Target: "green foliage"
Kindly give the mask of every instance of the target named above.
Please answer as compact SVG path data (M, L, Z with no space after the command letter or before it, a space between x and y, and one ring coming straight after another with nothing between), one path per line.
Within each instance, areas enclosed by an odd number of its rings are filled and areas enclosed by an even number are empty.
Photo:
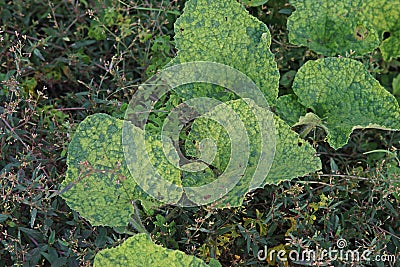
M85 119L78 128L69 147L67 178L64 183L63 196L70 207L78 211L94 225L125 226L130 222L129 216L134 212L131 202L137 199L146 201L146 195L142 193L127 170L123 157L123 150L121 142L122 122L100 114ZM178 54L171 64L202 59L227 64L233 67L244 66L242 62L248 62L245 70L261 87L268 100L275 101L276 97L278 80L276 68L271 54L260 54L261 50L268 50L271 38L265 25L248 15L239 4L233 2L213 1L214 8L209 1L206 10L190 10L199 4L192 0L187 6L184 13L194 17L182 16L176 23ZM305 175L321 168L320 162L311 146L301 140L278 118L273 118L270 112L252 104L258 116L263 117L260 127L251 110L241 101L228 103L239 118L226 119L229 121L245 121L245 130L249 133L250 147L250 156L246 170L239 182L218 205L225 206L241 206L244 197L249 190L269 184L277 184L282 181ZM172 181L176 186L180 186L179 171L166 160L162 153L170 154L174 147L166 148L152 132L147 133L126 122L124 133L135 140L134 151L127 150L127 160L133 175L140 179L156 179L158 186L146 186L145 191L151 190L153 196L159 195L168 196L167 203L177 203L182 196L183 191L177 191L178 195L166 194L163 179ZM230 157L244 157L242 153L223 150L217 157L220 164L210 163L230 179L237 177L242 166L232 168ZM219 47L221 53L234 53L240 56L236 59L213 51L207 54L202 46L197 52L192 44L199 38L204 39L201 28L208 29L209 19L217 31L213 36L214 42L206 42L210 50L215 46ZM271 164L258 166L261 157L273 159L274 147L262 148L261 138L278 135L276 160L272 164L272 174L265 179ZM194 126L202 130L197 134L200 139L213 137L214 130L220 131L216 125L206 124L211 127L209 131L195 122ZM255 28L242 27L243 34L234 30L234 25L230 24L234 17L239 25L247 22ZM187 198L195 203L204 203L197 196L196 191L185 190ZM230 49L220 45L224 38L234 38ZM231 11L235 14L228 16L217 16L221 10ZM262 178L256 185L252 185L252 178L256 174ZM222 36L220 31L228 27L232 27L231 33ZM196 30L194 35L189 26L196 24L202 26ZM261 69L267 69L267 79L259 75ZM286 165L298 161L303 162L287 169ZM215 142L222 144L228 144L230 138L224 140ZM191 179L190 172L184 175L186 182ZM146 154L149 153L151 166L147 164ZM276 133L269 124L275 121ZM195 183L202 184L202 180L196 176ZM201 87L200 95L209 89ZM258 59L252 58L256 50ZM273 79L275 83L268 84L269 79ZM265 66L260 65L260 60L265 62ZM225 108L220 104L220 112ZM138 231L147 232L139 227ZM220 186L228 188L228 184ZM239 139L246 138L239 135ZM215 170L208 170L209 174ZM261 33L260 28L266 31ZM192 22L200 19L198 23ZM236 20L241 18L245 21Z
M276 134L277 138L275 155L273 164L269 173L265 180L265 184L276 184L282 181L304 176L321 169L321 160L316 156L314 148L309 143L302 139L290 129L290 128L283 120L278 117L274 117L275 121Z
M104 112L120 117L125 111L121 101L125 101L152 64L155 69L165 65L174 54L172 40L173 22L179 13L179 4L169 2L135 3L126 5L127 1L112 0L108 1L57 1L46 2L34 0L0 1L0 199L0 266L90 266L97 250L111 245L122 236L109 229L92 226L83 220L76 212L71 210L57 193L61 190L61 181L65 178L67 146L78 124L91 113ZM113 6L116 17L124 20L114 20L112 25L104 25L105 7ZM107 37L98 41L88 35L95 20L99 22L97 26ZM153 32L152 37L146 40L136 39L136 32ZM162 47L154 45L154 49L149 49L154 40L163 38ZM143 9L136 13L137 4Z
M64 182L63 196L71 208L78 211L94 225L125 226L130 222L130 216L135 210L130 202L139 199L147 210L156 204L135 182L128 170L125 162L121 139L123 122L103 114L97 114L88 117L80 124L69 146L67 161L68 168ZM263 157L274 158L270 172L267 177L263 177L261 186L268 184L277 184L282 181L305 175L321 168L319 159L314 156L315 152L310 145L297 137L283 121L274 117L277 140L275 157L269 150L273 147L268 147L266 152L270 154ZM265 168L258 166L261 151L259 139L262 135L251 111L243 101L227 103L239 116L240 120L245 122L245 126L249 134L251 156L248 163L248 172L244 174L236 188L230 191L223 202L233 206L240 206L246 193L252 188L250 183L257 167L263 172L268 172ZM162 175L159 179L170 179L180 187L179 171L168 162L163 155L162 142L151 135L146 135L147 150L128 151L128 155L132 155L132 159L128 157L129 164L136 164L130 168L141 170L136 174L141 178L152 174L152 167L146 167L144 155L149 152L152 164ZM204 125L196 120L193 126L193 134L197 140L216 137L215 143L223 145L216 157L217 163L209 163L222 173L230 160L229 142L229 138L224 135L218 138L215 134L223 131L218 124L205 121ZM267 122L272 118L268 111L257 107L256 112L266 120L262 126L266 129L271 128ZM141 130L132 125L132 129L128 131L134 140L144 139L145 137ZM152 195L163 194L166 189L155 187ZM186 192L190 200L197 203L196 196ZM186 173L184 183L190 184L190 173ZM286 167L296 161L304 163L295 165L291 168ZM204 183L197 175L196 185ZM182 196L177 194L176 200L164 200L177 202ZM187 153L195 155L188 146ZM187 144L194 144L189 136ZM272 135L268 132L263 134ZM267 164L266 169L271 166Z
M215 168L208 170L210 174L222 174L216 181L216 186L222 186L227 187L235 185L223 198L218 204L218 206L240 206L246 193L250 190L259 187L263 187L265 178L271 165L274 153L275 138L274 134L273 117L270 111L259 107L253 102L247 99L233 101L218 105L212 110L194 121L189 135L186 141L186 153L195 158L199 158ZM213 151L207 151L206 144L199 141L204 140L217 144L217 150L214 158L209 159ZM184 176L187 183L192 184L201 185L196 176L192 177L191 173L188 173ZM249 148L249 156L246 155L247 151L238 150L239 146L244 143L243 140L247 140ZM230 124L233 120L243 123L244 132L240 131L241 126ZM221 119L216 123L215 118L224 118L229 124L223 124ZM271 144L261 143L261 137L262 138ZM256 114L262 121L258 121L254 114ZM230 107L234 113L227 112ZM245 170L240 167L246 166ZM222 116L217 114L225 114ZM236 177L240 177L239 181Z
M206 182L213 183L218 175L232 172L233 177L238 176L242 164L247 166L238 184L228 182L235 187L214 207L241 206L249 190L306 175L320 169L321 163L312 146L297 136L284 121L254 104L249 104L264 121L260 124L242 99L218 106L194 122L185 143L185 151L189 156L203 160L209 166L203 171L205 178L189 172L182 172L175 167L179 165L179 158L174 157L176 148L172 143L166 147L160 138L156 137L157 131L147 133L129 123L125 123L125 133L135 140L134 151L128 150L126 161L135 178L130 176L123 158L123 150L120 137L123 122L104 115L96 115L82 122L70 145L69 167L64 192L67 203L96 225L123 226L133 221L129 218L136 208L131 206L132 201L140 199L146 208L146 196L133 181L136 179L156 179L158 185L145 185L144 190L152 195L168 195L167 203L177 203L183 196L183 190L174 191L177 194L165 194L168 180L178 187L185 186L202 185ZM366 71L361 63L348 59L328 58L306 63L299 69L293 83L294 95L282 96L276 106L277 112L293 125L308 124L313 127L320 126L328 131L328 141L335 148L345 145L353 129L359 127L383 126L395 129L399 128L397 119L391 120L383 109L384 104L397 117L400 113L397 101ZM268 100L274 104L277 97L277 84L279 79L275 79L276 68L270 54L259 54L260 50L268 51L270 36L265 25L249 16L237 2L191 0L187 3L184 13L176 23L175 27L178 52L170 65L199 60L222 63L243 71L259 86ZM249 141L250 158L232 169L232 157L246 155L235 150L234 139L246 139L241 135L232 137L224 128L229 125L220 125L209 119L226 109L226 104L237 114L226 121L242 121ZM104 265L103 259L107 259L108 264L129 264L129 260L140 261L141 252L138 257L123 258L120 249L138 250L130 245L135 238L146 237L137 241L140 246L155 246L146 234L127 239L114 255L106 250L98 254L95 260ZM215 95L225 101L233 98L224 96L224 89L211 85L200 84L187 87L177 94L185 100L195 97ZM276 140L275 155L271 154L271 148L260 150L263 130L275 128ZM273 158L272 164L261 167L265 173L261 184L252 185L253 176L258 172L261 157ZM195 141L208 139L219 145L216 151L204 149L208 144ZM185 189L185 196L194 203L202 203L200 199L196 199L196 192ZM321 206L313 205L313 214L305 216L306 222L312 225L316 219L315 213ZM133 220L139 232L146 232L138 216ZM305 108L311 108L322 120L310 113L304 116ZM75 183L71 178L79 180L79 184L71 190L68 183ZM113 206L99 214L96 210L107 206ZM82 173L78 167L79 163L86 168L87 173ZM294 114L288 114L287 107L294 107ZM175 251L170 261L174 261L180 252ZM337 165L331 160L331 165L337 170ZM275 127L267 124L272 119ZM268 71L260 75L261 68ZM165 153L173 158L166 160ZM79 202L85 193L84 202ZM145 255L143 261L150 261ZM151 156L147 162L147 152ZM232 17L225 15L232 12ZM229 188L223 184L218 186Z
M73 138L69 144L67 162L68 168L65 179L62 184L64 188L62 196L70 207L77 211L94 225L121 226L127 226L134 211L133 200L140 199L147 210L156 205L155 200L150 198L135 182L132 178L126 166L121 141L123 121L116 119L105 114L95 114L82 121L76 131Z
M179 267L182 266L194 267L207 266L220 267L221 265L214 261L209 265L206 264L201 260L193 256L189 256L180 251L166 249L153 243L148 235L144 234L138 234L129 238L121 245L117 247L103 250L96 255L94 266L108 267L117 266L135 266L139 267L146 266L162 267L166 265Z
M242 66L242 72L260 79L257 83L271 99L272 110L299 133L300 138L279 119L274 120L288 139L284 146L277 146L275 154L283 157L276 158L267 178L282 179L281 172L303 165L300 156L316 166L321 163L321 170L303 177L268 185L246 194L241 207L216 209L214 205L182 208L165 205L144 213L139 202L130 203L126 227L93 226L68 206L60 194L85 188L85 178L96 179L95 184L110 184L111 192L116 186L112 182L126 174L126 166L102 166L94 168L84 160L67 171L67 144L77 139L93 144L82 132L76 132L79 123L87 124L98 119L118 125L124 116L128 101L142 82L168 63L175 56L173 23L182 11L184 1L140 1L110 0L74 1L0 0L0 145L0 266L91 266L94 261L105 260L102 253L126 247L124 240L130 241L137 237L147 248L187 258L176 249L220 267L215 258L225 266L293 266L294 262L283 262L275 257L273 261L259 262L256 253L266 245L270 248L302 251L306 248L333 248L339 238L346 238L349 249L371 248L373 255L392 255L398 257L400 248L399 171L400 132L377 129L354 129L343 147L334 150L326 141L328 113L325 117L318 111L299 103L308 94L294 95L293 78L305 62L322 57L307 49L319 50L305 43L306 47L298 47L289 43L286 21L293 9L286 0L264 1L239 1L246 5L247 12L235 2L191 1L204 4L189 8L197 14L196 18L187 12L182 16L201 22L212 23L202 15L211 13L219 23L231 22L225 29L192 25L189 20L181 21L190 32L201 32L205 37L187 36L197 42L185 45L201 56L185 54L184 62L190 62L192 56L200 60L214 59L229 65L244 60L236 53L243 53L261 64L249 70ZM329 38L324 46L343 44L341 55L355 56L384 88L399 98L399 25L397 21L399 9L396 1L361 1L364 6L352 12L363 16L348 16L347 10L338 13L337 7L360 4L358 0L350 3L343 1L333 6L325 1L295 1L296 10L289 21L301 14L315 14L308 21L333 20L338 31L332 36L321 24L317 25L300 20L290 30L303 25L301 37L316 37L312 29L322 29L316 39ZM151 115L148 129L159 130L167 113L182 101L177 95L169 95L162 98ZM175 177L185 185L197 185L212 182L219 174L219 170L210 165L206 175L198 173L189 180L183 171ZM199 140L193 131L203 118L185 128L180 134L179 145L183 151L190 146L188 137ZM376 36L381 53L375 52L364 55L353 47L366 48L369 35ZM237 98L221 88L196 86L214 98L212 90L219 90L218 99L225 101ZM303 265L323 265L346 266L357 264L339 258L333 262L302 262ZM225 132L216 133L215 129L207 127L220 142L217 147L227 151ZM332 84L339 84L342 76L367 72L351 62L355 70L332 79ZM152 160L162 171L167 160L159 153ZM396 266L396 262L359 262L360 265ZM92 149L99 156L98 149L116 153L107 142ZM149 143L148 151L159 151L159 137ZM226 166L226 157L217 157L212 164ZM151 232L151 241L142 235L129 237L137 232ZM281 74L279 81L279 97L276 103L278 77L276 66ZM119 204L127 204L136 197L128 196ZM304 3L315 10L303 10L298 3ZM234 46L232 39L252 46ZM368 77L372 88L383 88ZM87 130L97 136L106 129L100 126L97 132ZM257 33L257 38L247 35L246 29ZM325 79L325 74L318 71L316 79ZM259 129L255 126L249 133L254 137ZM348 28L355 20L361 23L355 28ZM127 191L115 190L120 199ZM362 25L373 27L372 32L366 32ZM67 174L71 182L60 184ZM103 138L116 139L114 135L104 134ZM211 12L199 12L207 9L205 5L213 7ZM83 176L72 177L71 169ZM104 190L92 187L97 195ZM267 41L256 42L265 34ZM193 148L194 157L199 156L197 148ZM381 114L390 106L384 103ZM136 255L125 250L122 255ZM228 12L217 12L221 8L227 8ZM242 106L240 114L248 114ZM135 250L143 248L135 242ZM195 95L188 88L187 96ZM392 113L391 120L400 118ZM255 136L254 145L261 140ZM269 84L261 84L269 77ZM196 132L204 135L198 126ZM278 175L272 175L276 166ZM83 153L75 153L78 159ZM93 218L105 217L93 214ZM388 97L389 105L394 99ZM356 37L355 43L348 42Z
M380 48L384 60L389 61L396 58L400 56L400 26L398 22L398 18L400 15L400 9L399 5L395 1L387 0L381 0L377 1L362 1L363 4L361 8L362 14L361 16L370 23L375 28L379 35L379 40L381 41Z
M226 195L222 203L229 203L230 206L240 206L249 187L252 178L260 167L262 172L268 174L263 176L262 183L257 187L264 187L265 185L278 184L283 181L303 176L318 170L322 167L320 161L315 155L315 150L306 142L298 137L296 133L292 131L288 125L278 117L274 116L273 119L275 127L268 126L268 118L262 130L258 127L257 120L252 115L251 110L243 100L238 100L225 103L230 107L235 110L243 122L248 134L248 138L250 142L250 157L247 163L247 167L245 172L239 183ZM186 152L190 155L199 158L201 154L196 140L212 139L218 146L218 150L215 158L211 165L221 172L225 170L231 158L225 157L231 153L228 134L224 132L223 127L216 122L205 118L201 118L195 120L192 126L190 135L186 141ZM273 162L264 166L258 167L261 150L260 138L264 138L260 132L261 131L267 131L263 134L271 135L271 131L275 128L276 141L276 148L273 152L269 151L265 157L269 157L273 158ZM254 111L263 118L267 118L271 116L268 112L258 107ZM224 105L221 105L215 109L227 110Z
M69 168L64 186L74 183L76 178L81 183L72 190L68 190L65 196L69 205L80 212L94 224L106 224L111 226L126 225L132 209L129 202L138 199L145 199L144 195L136 192L135 184L126 169L122 156L123 149L117 135L121 133L122 123L100 115L86 120L80 125L69 148L70 154L67 161ZM257 174L262 176L260 182L253 187L250 183L252 176L259 172L258 168L267 173L271 165L258 166L261 153L266 158L272 158L273 146L263 150L259 150L262 145L258 138L266 138L259 134L272 127L267 122L262 124L261 128L257 128L257 121L251 120L251 111L243 107L243 102L232 102L234 111L239 115L239 119L247 124L245 128L250 134L250 157L247 170L236 189L229 192L224 205L237 206L241 205L244 196L251 189L267 184L276 184L282 181L305 175L320 168L320 161L314 158L315 151L307 144L296 138L294 133L280 120L276 119L277 135L279 139L275 166L269 179L265 180L266 174ZM160 184L155 187L146 185L145 191L151 190L153 196L162 195L168 195L168 199L162 199L167 203L177 203L182 196L183 190L176 191L176 195L166 194L163 179L172 181L176 186L180 186L179 171L168 162L163 155L166 149L158 138L150 131L148 135L132 126L132 130L127 130L127 135L131 135L136 144L132 147L137 151L131 151L129 145L127 153L128 164L136 179L152 179L156 176ZM216 10L234 10L237 18L243 17L244 22L255 23L268 31L261 23L256 21L246 13L239 4L214 1L217 7L210 6L207 10L197 11L190 9L197 6L196 0L188 3L184 13L194 17L198 13L199 25L208 26L201 18L212 19L218 18L212 13ZM201 30L187 36L183 32L190 32L190 28L186 27L184 21L189 19L194 26L193 17L182 16L176 25L177 36L176 38L179 51L173 62L175 64L190 55L193 41L203 36ZM260 40L256 38L252 43L253 38L257 36L268 46L270 41L267 33L251 32L247 26L246 33L250 42L247 46L250 50L255 46L258 50ZM227 168L231 153L223 149L219 155L217 170L221 173ZM211 52L211 59L205 53L197 51L194 55L198 55L205 59L212 60L217 56L224 59L221 55ZM256 108L257 113L267 121L272 118L268 111ZM228 176L236 177L241 167L235 167L227 170ZM99 214L98 209L109 205L113 206L114 211ZM199 200L191 199L196 197L196 190L192 193L186 189L188 199L197 203L203 203ZM253 61L253 54L239 53L247 61L255 62L257 67L258 61ZM213 21L222 29L229 17L221 17L219 22ZM291 163L288 159L305 163L288 169L286 165ZM213 130L204 130L205 135L201 134L197 137L203 139L213 135ZM238 52L244 49L241 39L229 43L239 46ZM79 164L89 169L89 175L80 171ZM232 66L243 64L243 60L233 59ZM214 34L215 45L224 39ZM147 165L147 151L150 155L151 165ZM273 99L277 96L271 95L264 91L267 98ZM220 144L227 144L229 139L225 137L225 141L216 141ZM84 192L88 201L81 201ZM169 150L175 149L172 145L165 154L170 154ZM190 176L188 172L184 178L190 180ZM198 185L204 183L196 177ZM274 63L270 67L274 73ZM267 136L275 133L266 132ZM122 170L115 170L115 165ZM234 153L233 157L242 154ZM214 124L213 128L220 132ZM232 32L232 37L238 32ZM158 173L154 172L153 166Z
M400 27L397 19L400 14L400 9L397 3L389 0L369 1L360 0L354 1L343 1L337 0L331 1L293 0L289 2L295 6L296 10L288 20L289 39L291 43L306 46L319 53L330 56L337 55L345 55L349 53L354 53L359 56L372 51L379 46L382 53L383 58L388 61L400 55L400 46L399 37Z
M378 81L371 76L361 63L354 60L342 58L327 58L308 62L301 67L296 75L293 85L293 89L302 105L312 109L322 120L328 131L328 142L335 148L339 148L346 144L353 129L370 127L390 129L400 129L400 108L398 103L394 97L380 85Z
M360 55L370 52L379 46L379 36L377 30L361 16L362 1L342 1L338 0L330 1L297 0L289 1L296 9L288 19L289 41L294 44L306 46L319 53L326 55L344 55L351 50Z
M247 75L260 89L264 94L269 104L274 103L278 95L278 87L279 75L273 55L270 51L271 37L267 26L247 12L238 2L230 1L194 0L186 3L183 13L175 23L175 40L178 51L176 56L170 64L172 65L186 62L201 61L209 61L227 65ZM224 88L217 88L211 85L198 85L194 84L186 87L181 93L183 100L201 96L207 96L225 101L233 99L232 95L228 94Z
M306 111L306 107L302 106L298 101L297 95L293 94L287 94L289 95L284 95L278 98L275 109L275 113L282 119L290 125L292 126L298 121L301 116L305 115Z
M285 87L286 88L290 88L291 86L296 73L296 71L292 70L290 70L288 71L282 75L280 80L279 84Z

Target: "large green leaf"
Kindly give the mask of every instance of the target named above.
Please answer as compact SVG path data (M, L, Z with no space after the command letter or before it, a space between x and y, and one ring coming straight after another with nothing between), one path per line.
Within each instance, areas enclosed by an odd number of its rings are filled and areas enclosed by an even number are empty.
M400 6L398 1L386 0L377 0L373 1L361 0L344 1L340 0L291 0L290 2L296 9L288 19L289 38L290 42L298 45L304 45L319 53L326 55L344 55L352 50L355 54L360 55L370 52L380 46L384 60L389 60L394 57L400 56L400 25L399 21L400 11Z
M126 226L130 220L130 216L134 211L131 201L140 199L146 210L157 205L154 200L147 195L135 182L131 176L126 166L121 142L123 121L116 119L105 114L96 114L86 118L78 127L69 145L67 161L68 169L66 173L66 178L62 184L64 188L62 196L70 207L79 212L82 216L90 221L92 225Z
M363 18L372 24L377 31L382 42L380 48L383 58L387 61L400 56L400 24L399 20L400 16L400 4L398 1L388 0L383 0L367 1L365 0L361 2L364 4L360 10Z
M169 65L173 65L186 62L199 61L209 61L227 65L245 74L261 89L269 103L273 103L278 95L278 89L279 75L274 56L270 51L271 37L266 25L248 13L236 0L191 0L186 3L183 13L175 24L175 38L178 51L177 56ZM224 101L235 98L223 88L210 85L200 84L202 85L188 85L181 93L184 99L192 98L198 96L210 96Z
M197 102L190 108L185 104L179 105L181 111L191 110L195 113L207 118L211 118L220 122L229 133L229 139L234 145L231 149L221 151L221 147L225 148L228 143L217 143L217 149L224 153L220 165L224 164L224 172L219 174L208 168L207 164L211 163L215 153L212 146L206 144L205 149L201 150L202 155L196 159L185 158L179 147L179 135L188 131L188 129L183 130L179 127L180 123L179 112L172 112L164 122L161 133L147 132L145 141L142 129L124 131L124 146L127 164L133 176L139 179L138 183L146 192L164 202L176 204L191 205L199 205L208 204L220 199L223 194L230 194L231 189L241 177L246 167L248 154L263 153L264 157L256 163L262 165L259 172L268 172L269 167L268 160L273 158L275 131L271 112L267 108L255 110L257 115L257 120L253 120L253 126L245 128L242 122L252 115L252 110L238 107L234 105L230 108L226 105L217 101L209 107L211 100L206 98L204 102ZM247 130L255 131L259 125L264 132L271 132L263 140L268 141L266 145L261 144L261 134L249 140L256 143L255 149L249 151L247 136ZM242 191L231 193L236 197L243 197L249 190L250 186L248 182L242 186ZM206 129L199 129L203 136L208 134ZM232 201L231 205L237 206L242 203ZM219 181L215 181L217 175ZM225 142L228 139L221 139ZM262 183L263 179L257 182ZM188 119L184 116L184 121ZM156 134L161 136L159 139ZM237 103L246 103L242 101Z
M109 249L105 249L101 251L95 256L94 267L142 267L146 266L157 267L163 267L167 266L174 267L195 267L208 266L219 267L221 266L215 259L208 265L200 259L193 256L190 256L180 251L167 249L153 243L147 234L138 234L129 238L117 247Z
M291 126L292 126L298 121L300 117L305 115L306 113L306 108L299 103L296 95L292 94L287 94L289 95L284 95L279 97L276 103L275 109L275 113L282 119Z
M251 103L252 108L243 108L239 105L246 105L245 101L231 102L230 106L217 101L209 107L205 102L210 103L211 99L206 99L204 103L198 104L197 109L193 105L194 113L203 114L200 118L209 118L213 121L218 121L229 134L229 138L219 138L222 142L217 141L215 146L206 142L199 142L198 148L205 147L199 151L202 155L196 155L188 151L188 156L194 156L198 159L185 158L178 152L179 144L176 148L175 154L170 148L174 147L173 143L178 144L179 140L174 138L178 134L173 129L168 127L169 123L180 131L176 124L180 120L172 112L164 124L162 139L151 138L147 151L153 159L150 165L143 155L147 153L140 148L147 146L137 130L123 143L130 144L125 147L127 162L133 176L138 177L143 181L142 188L151 195L171 203L179 203L185 205L201 205L211 203L218 200L225 194L234 199L228 203L232 206L238 206L242 203L236 199L242 198L254 186L250 181L251 175L245 184L241 179L247 165L249 154L252 154L252 160L249 169L253 171L252 175L261 179L253 179L258 186L263 183L263 177L268 171L272 162L275 145L275 134L272 114L268 108L261 108L251 99L246 100ZM201 137L218 134L225 134L224 131L215 132L215 128L209 128L199 129L198 141L211 140ZM176 169L181 174L182 186L175 181L175 189L164 181L176 176ZM236 183L241 184L240 191L229 192ZM212 163L217 152L221 153L218 164ZM251 116L253 117L250 126L244 127L243 123L248 123ZM213 164L218 166L215 170L206 164ZM252 132L252 137L248 139L248 132ZM249 147L249 139L253 145ZM233 145L228 147L230 140ZM160 170L155 174L154 169ZM167 167L173 165L177 168ZM259 165L258 172L255 168ZM259 129L263 129L262 133Z
M335 148L339 148L346 144L351 133L354 128L364 128L368 127L390 129L400 129L400 110L399 105L395 98L374 79L360 62L351 59L341 58L327 58L314 61L309 61L300 68L294 80L293 89L302 105L312 109L321 118L328 130L328 142Z
M124 128L122 133L123 137L123 143L121 150L123 149L127 166L131 174L137 183L145 192L154 197L163 203L174 204L178 203L182 196L183 190L181 180L181 171L178 164L179 158L176 153L176 149L169 139L163 142L157 132L146 132L139 128L132 125L129 121L125 121Z
M321 168L321 163L318 157L316 157L316 151L306 142L298 137L284 121L275 116L271 117L271 113L267 110L255 106L250 102L246 104L244 100L236 100L225 103L235 110L246 128L250 144L250 155L248 159L246 170L239 181L232 190L224 198L221 203L224 205L236 206L241 205L245 195L249 190L258 187L263 187L267 184L278 184L283 181L306 175ZM212 139L218 146L218 150L213 161L209 163L221 173L226 171L226 167L232 158L229 157L231 144L230 137L223 127L215 121L208 118L201 118L195 120L192 126L190 134L186 142L186 150L188 154L194 157L201 157L202 154L199 148L200 140L207 139ZM270 151L268 156L272 161L267 168L258 165L259 161L261 139L270 134L275 135L276 145L275 152ZM254 115L251 109L264 118L273 118L274 127L260 128ZM262 182L254 187L250 186L256 171L261 168L263 173ZM222 104L219 109L226 109ZM261 136L261 131L264 131L264 136Z
M379 46L379 37L377 31L370 22L362 18L360 11L363 5L361 0L352 1L334 0L291 0L290 2L296 9L288 19L289 41L294 44L306 46L319 53L326 55L344 55L352 50L357 54L361 55L372 51Z
M380 48L384 60L389 61L394 58L396 58L400 56L400 29L395 30L397 31L392 31L392 32L389 37L382 42Z
M267 109L259 108L251 99L231 101L217 106L205 116L199 118L194 121L188 138L186 141L186 150L189 155L198 158L207 158L203 160L215 169L212 170L219 175L216 185L220 186L228 184L231 187L229 192L223 190L224 193L228 192L221 201L219 199L219 206L240 206L247 192L258 187L262 187L266 175L271 167L274 155L275 147L275 133L273 117L272 113ZM240 121L244 129L244 134L237 130L240 126L235 126L233 131L229 130L226 126L222 125L220 117L215 114L227 114L224 116L227 121ZM216 144L217 148L216 153L208 153L205 145L202 146L202 140L211 140ZM236 152L235 149L244 142L247 142L248 151ZM198 186L199 182L188 173L189 182L194 182ZM226 183L221 181L221 177L228 177L229 181ZM214 158L208 157L204 157L204 154L214 154ZM229 113L230 108L234 113L236 117ZM232 168L236 163L237 167Z
M321 160L317 157L315 149L307 142L299 137L297 133L291 130L290 126L286 124L283 120L276 116L275 115L276 141L276 149L273 163L269 173L264 182L264 186L270 184L278 184L282 181L290 180L297 177L301 177L319 170L322 168Z

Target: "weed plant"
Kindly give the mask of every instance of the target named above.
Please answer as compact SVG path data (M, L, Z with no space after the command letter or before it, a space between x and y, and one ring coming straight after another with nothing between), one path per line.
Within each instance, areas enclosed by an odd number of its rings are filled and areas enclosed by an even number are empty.
M128 101L139 85L174 57L173 24L182 11L184 1L145 0L141 1L101 0L88 1L60 0L54 1L20 0L12 1L0 0L0 82L0 266L90 266L96 253L102 249L120 244L127 236L116 229L92 226L68 207L58 195L60 183L64 178L67 147L77 125L88 115L101 112L122 118ZM317 150L323 160L323 169L320 173L260 189L248 195L243 207L219 210L208 207L185 208L164 206L142 221L158 243L168 248L180 250L208 261L212 257L216 258L225 266L258 266L257 252L264 247L289 250L328 248L336 245L337 239L346 238L349 249L370 249L377 255L395 255L400 263L400 202L393 197L400 189L392 185L394 180L400 180L399 161L400 133L379 130L359 130L354 132L348 144L339 150L331 149L324 140L325 135L322 129L312 128L306 138ZM248 8L250 12L268 25L272 35L272 48L281 74L280 94L290 93L294 73L308 60L319 58L312 51L289 44L287 38L286 19L293 9L283 0L278 0L259 7ZM375 52L371 55L359 58L389 92L393 79L400 73L400 61L383 62L379 53ZM290 266L275 258L267 263L274 266ZM397 266L387 262L374 262L369 266ZM338 260L334 266L351 266ZM295 128L299 133L305 129Z

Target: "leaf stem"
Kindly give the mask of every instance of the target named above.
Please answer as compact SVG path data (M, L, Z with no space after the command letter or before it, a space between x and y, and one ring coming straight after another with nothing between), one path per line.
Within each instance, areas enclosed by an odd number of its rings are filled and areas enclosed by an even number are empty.
M149 233L142 223L142 221L140 217L139 210L135 202L133 201L131 201L131 205L132 204L134 208L134 212L131 218L130 222L135 229L140 233L144 233L149 235Z

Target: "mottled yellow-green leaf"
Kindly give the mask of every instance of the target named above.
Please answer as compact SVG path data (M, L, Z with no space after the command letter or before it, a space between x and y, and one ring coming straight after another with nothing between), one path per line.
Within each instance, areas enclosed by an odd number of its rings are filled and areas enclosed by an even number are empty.
M156 267L191 267L212 266L216 267L221 266L218 262L214 260L212 265L208 265L200 259L193 256L190 256L180 251L176 250L167 249L153 243L147 234L138 234L129 238L117 247L103 250L96 255L94 262L94 267L143 267L147 266Z
M248 102L241 100L231 101L217 106L204 117L196 119L192 126L190 134L186 144L188 154L200 158L202 155L199 149L202 140L207 139L213 140L217 147L214 160L208 163L212 166L217 180L217 186L225 185L220 180L223 174L231 180L227 184L233 187L222 191L225 195L217 201L220 207L229 206L240 206L247 192L255 188L260 187L267 173L271 166L275 149L275 133L272 114L269 110L260 108L251 100L247 99ZM244 133L239 131L237 126L231 131L216 120L218 113L226 114L225 119L229 121L240 121L244 129ZM238 152L234 150L246 139L249 151ZM268 142L261 144L262 136ZM238 117L236 118L227 110L231 110ZM263 146L263 158L261 158L262 148ZM256 119L255 114L259 115Z
M344 55L352 50L357 55L362 55L372 51L379 46L382 52L383 58L388 61L396 57L400 56L400 5L398 1L388 0L353 0L349 1L335 0L291 0L290 2L296 9L288 19L289 39L291 43L308 47L316 52L326 55Z
M314 51L326 55L344 55L352 50L359 56L372 51L379 46L380 41L377 31L372 24L361 16L361 10L363 6L362 0L342 1L344 0L291 0L290 2L296 9L288 19L287 25L289 32L289 41L294 44L308 47Z
M175 40L178 51L177 56L169 65L173 65L186 62L201 61L209 61L224 64L236 69L247 75L260 89L264 94L269 103L273 103L278 95L279 74L274 57L270 50L271 38L269 31L266 25L248 13L242 5L234 0L191 0L185 3L184 11L175 24ZM184 99L192 98L198 96L207 96L219 99L224 101L235 98L229 91L219 87L205 84L199 85L187 85L180 93Z
M400 5L398 1L388 0L383 0L367 1L365 0L361 2L364 4L360 10L364 19L371 23L378 33L381 41L380 49L382 53L383 58L387 61L400 56Z
M301 177L319 170L323 167L320 160L317 156L315 149L307 142L299 137L297 133L291 130L290 126L286 124L283 120L276 116L275 115L276 143L276 148L274 160L271 168L265 180L264 185L271 184L278 184L283 181L290 180L297 177Z
M130 128L132 124L127 120L124 125L123 134L123 149L127 166L138 185L147 193L152 196L165 203L177 203L182 196L183 191L181 183L181 172L178 167L178 163L179 159L176 153L176 149L170 141L162 142L158 132L144 131L137 127Z
M142 203L147 209L157 205L154 200L147 195L135 182L126 166L121 142L123 121L114 118L105 114L96 114L86 118L78 127L69 145L68 151L67 162L68 168L66 174L66 178L62 184L64 188L62 196L70 207L77 211L93 225L122 226L127 225L134 210L131 201L140 199Z
M271 112L256 106L251 102L247 103L243 100L236 100L225 103L237 113L246 128L250 145L250 155L247 162L247 167L239 182L235 186L218 204L220 206L240 206L247 192L257 187L263 187L267 184L275 184L311 173L321 168L321 163L318 157L316 157L316 151L306 142L302 139L282 120L275 116L271 117ZM215 121L205 118L199 118L194 121L188 140L186 142L186 151L191 155L197 157L201 156L198 146L199 141L206 138L211 139L218 145L218 150L214 159L210 164L222 173L231 159L230 154L231 141L229 136L222 126ZM262 182L255 187L251 187L252 178L256 171L260 169L259 163L261 138L261 130L267 135L275 135L276 148L269 152L268 156L272 162L269 162L268 168L261 167L263 175ZM251 109L259 115L273 120L274 127L260 127Z
M367 127L389 129L400 129L400 110L399 105L395 98L374 79L360 62L351 59L341 58L325 58L314 61L309 61L301 67L296 76L293 85L293 89L302 105L312 109L322 120L328 131L328 142L335 148L339 148L346 144L351 133L354 128L365 128Z
M291 126L292 126L298 121L300 117L305 115L306 113L306 108L299 103L296 95L294 94L290 94L288 95L284 95L279 97L276 103L275 109L275 113L282 119Z
M380 48L383 57L385 61L389 61L400 56L400 30L399 30L395 32L393 31L390 36L381 43Z

